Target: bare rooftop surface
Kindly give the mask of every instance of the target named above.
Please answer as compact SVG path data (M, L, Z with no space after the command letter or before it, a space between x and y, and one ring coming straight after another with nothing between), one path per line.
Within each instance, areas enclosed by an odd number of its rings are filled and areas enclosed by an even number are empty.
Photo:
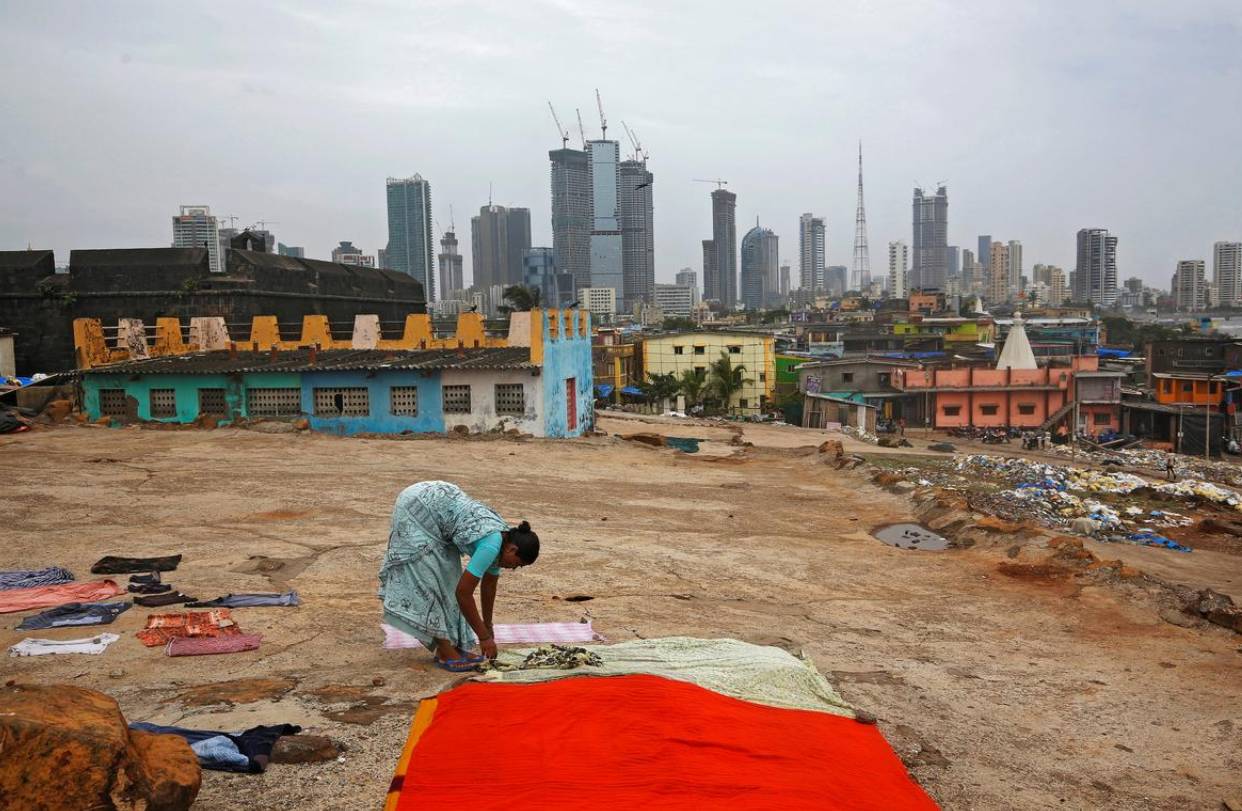
M104 655L4 659L6 678L92 687L116 696L128 718L218 729L291 721L348 743L344 762L273 767L263 775L206 774L197 809L373 809L381 804L417 698L448 687L456 677L434 669L423 652L382 650L376 584L393 499L404 486L423 479L451 479L513 521L529 519L546 544L537 566L503 575L496 616L501 623L590 619L611 641L665 635L727 636L804 650L853 704L872 713L914 775L945 808L1207 809L1238 795L1242 758L1242 637L1220 628L1177 628L1120 585L1073 579L1002 575L1004 545L921 553L892 548L870 537L872 527L914 519L911 499L873 486L864 471L836 471L800 448L817 446L828 434L786 427L748 426L737 447L738 428L604 417L599 424L610 433L655 432L706 439L702 454L686 455L608 437L569 441L348 439L312 434L62 427L0 438L0 458L5 464L5 530L0 569L63 565L88 580L90 564L103 555L185 554L183 564L165 580L195 596L297 588L303 607L234 609L242 629L265 635L260 652L170 659L133 638L149 611L136 606L107 629L123 635ZM1124 547L1126 562L1186 583L1242 584L1242 557ZM0 646L31 636L85 636L83 629L15 632L21 614L0 615ZM480 730L480 752L500 747Z

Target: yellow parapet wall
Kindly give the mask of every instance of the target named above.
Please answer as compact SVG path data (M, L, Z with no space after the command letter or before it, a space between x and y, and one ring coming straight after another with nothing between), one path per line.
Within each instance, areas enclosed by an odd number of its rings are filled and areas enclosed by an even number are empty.
M576 328L578 337L589 336L589 320L584 315L575 319L571 311L535 310L528 313L512 313L508 337L487 335L483 316L478 313L459 313L455 331L452 335L436 337L428 314L407 314L401 338L376 338L374 325L379 323L375 316L360 316L355 320L370 319L371 329L356 330L347 338L334 337L327 316L315 314L303 316L300 337L296 340L282 340L276 316L255 316L248 336L229 336L221 319L199 319L216 322L216 331L223 329L223 345L249 351L290 350L315 346L321 349L371 348L398 350L478 348L501 348L511 346L529 346L535 363L541 358L545 323L552 339L571 337ZM77 318L73 325L77 366L82 369L143 357L134 341L143 341L144 328L140 321L128 320L128 342L108 341L101 320L91 318ZM185 341L181 319L163 316L156 321L153 344L146 348L151 357L184 354L201 351L201 343Z

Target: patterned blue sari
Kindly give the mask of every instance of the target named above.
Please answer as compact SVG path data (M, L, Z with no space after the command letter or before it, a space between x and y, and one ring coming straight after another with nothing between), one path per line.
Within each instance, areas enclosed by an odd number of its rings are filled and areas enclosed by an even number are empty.
M429 649L434 650L434 638L445 639L464 652L477 645L477 637L460 611L455 591L462 574L462 556L471 554L474 544L487 535L508 529L507 525L494 510L468 496L456 485L441 480L417 483L405 489L396 499L387 551L379 575L384 622L417 638Z

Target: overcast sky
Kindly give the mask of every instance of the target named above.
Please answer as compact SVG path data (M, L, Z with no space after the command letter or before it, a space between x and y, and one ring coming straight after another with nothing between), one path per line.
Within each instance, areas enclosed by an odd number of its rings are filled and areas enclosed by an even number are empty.
M167 246L178 204L204 204L245 224L268 219L278 239L324 259L340 239L373 253L387 242L384 177L421 174L431 182L435 217L447 229L452 204L469 274L469 216L487 201L491 182L496 203L531 207L534 245L551 245L548 149L560 146L546 103L550 99L577 142L574 108L580 107L589 138L599 135L593 88L601 91L612 135L627 121L649 151L654 183L657 280L668 281L684 265L701 271L701 240L710 236L710 186L690 179L723 177L738 196L738 239L756 219L775 230L797 281L797 218L805 210L828 218L828 263L850 265L854 230L857 140L863 141L872 272L886 271L889 240L911 240L911 187L948 181L950 243L973 248L979 233L1023 241L1026 268L1040 261L1073 268L1076 229L1107 226L1119 239L1119 273L1165 286L1180 258L1210 258L1214 240L1242 240L1242 6L1239 0L1093 2L1056 0L847 2L600 2L593 0L140 3L0 0L0 249L54 248L61 264L73 248Z

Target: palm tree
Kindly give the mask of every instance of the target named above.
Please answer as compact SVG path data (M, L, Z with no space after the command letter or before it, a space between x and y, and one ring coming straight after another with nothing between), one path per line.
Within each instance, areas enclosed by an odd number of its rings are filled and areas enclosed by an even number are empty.
M532 310L540 306L541 292L539 288L515 285L504 288L503 299L511 304L499 307L499 309L506 312L523 312Z
M702 401L707 382L703 373L694 369L684 369L678 380L679 391L685 398L687 410L697 405Z
M679 384L674 373L670 372L661 374L657 373L649 373L647 382L642 385L645 398L650 402L663 403L676 396L679 390Z
M753 380L745 377L746 369L742 364L734 365L728 353L722 350L720 358L710 364L708 375L708 387L720 404L723 410L728 411L731 405L733 397L746 386L752 384Z

